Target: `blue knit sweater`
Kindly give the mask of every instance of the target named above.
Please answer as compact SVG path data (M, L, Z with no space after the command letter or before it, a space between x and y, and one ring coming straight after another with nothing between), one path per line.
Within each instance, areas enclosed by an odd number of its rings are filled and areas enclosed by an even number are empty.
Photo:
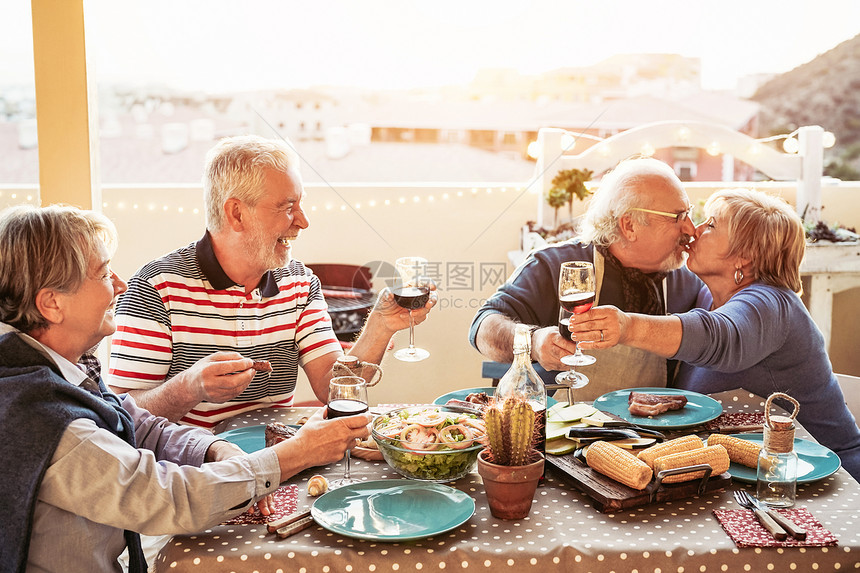
M839 455L843 466L856 480L860 481L860 432L854 418L848 409L825 349L823 336L814 323L799 296L789 290L756 283L738 292L724 305L713 311L697 309L679 315L683 328L682 344L673 358L683 360L676 382L677 387L702 393L712 393L742 388L765 398L774 392L783 392L795 398L801 405L797 419L816 440ZM710 293L703 305L710 306ZM779 404L791 410L790 404Z

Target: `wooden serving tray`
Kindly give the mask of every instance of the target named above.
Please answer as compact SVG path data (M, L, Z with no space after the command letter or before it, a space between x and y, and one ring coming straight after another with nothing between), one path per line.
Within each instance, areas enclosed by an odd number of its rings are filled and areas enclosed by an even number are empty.
M704 482L700 479L670 484L658 484L654 479L646 489L639 491L624 485L592 469L570 453L560 456L546 455L547 462L568 481L592 498L595 507L602 513L611 513L652 503L693 497L707 492L725 489L732 478L728 472L715 476L711 476Z

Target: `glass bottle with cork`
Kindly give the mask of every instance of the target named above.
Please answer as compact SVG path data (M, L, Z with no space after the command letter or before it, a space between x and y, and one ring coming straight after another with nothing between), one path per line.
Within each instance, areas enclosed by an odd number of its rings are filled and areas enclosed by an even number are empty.
M536 415L536 426L541 435L535 446L541 453L545 453L546 437L546 416L547 400L546 389L542 380L532 366L531 357L531 336L534 328L518 323L515 327L513 347L513 360L510 368L500 380L494 394L494 400L500 401L510 397L520 398L530 404Z
M782 393L775 393L770 395L765 404L765 419L762 448L759 455L757 470L757 498L768 506L786 508L795 505L798 458L794 450L795 420L800 408L799 403L789 395ZM790 416L771 415L771 404L775 398L781 398L793 404L794 410Z

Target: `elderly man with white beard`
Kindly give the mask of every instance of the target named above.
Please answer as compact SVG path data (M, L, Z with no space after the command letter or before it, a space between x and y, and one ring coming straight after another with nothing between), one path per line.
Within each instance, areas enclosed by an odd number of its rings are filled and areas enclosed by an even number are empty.
M533 252L475 315L470 332L470 343L491 361L508 362L512 361L513 333L516 322L532 326L532 359L552 375L568 368L560 359L575 352L575 344L559 334L559 307L558 288L561 263L569 261L592 261L595 270L596 298L594 305L613 305L626 311L648 314L663 314L688 311L695 306L702 282L684 266L686 246L695 230L691 217L692 207L680 180L667 164L650 157L625 160L604 177L589 204L577 237ZM596 363L580 368L590 381L587 387L576 391L579 399L592 399L610 391L631 387L664 386L672 382L676 364L656 355L635 348L617 348L588 352L597 358Z
M203 238L143 266L129 281L128 291L118 300L116 333L112 340L109 380L115 392L129 392L145 409L171 420L211 428L223 419L263 406L292 406L299 365L303 368L318 399L325 403L334 363L344 353L333 331L319 280L304 264L290 258L291 244L310 223L302 207L304 191L295 154L285 143L254 136L239 136L222 140L208 153L203 181L207 228ZM350 354L366 362L379 364L394 332L410 327L409 311L395 304L389 289L383 290ZM437 300L434 292L425 307L411 312L415 324L422 322ZM272 372L257 372L252 366L254 360L269 361Z

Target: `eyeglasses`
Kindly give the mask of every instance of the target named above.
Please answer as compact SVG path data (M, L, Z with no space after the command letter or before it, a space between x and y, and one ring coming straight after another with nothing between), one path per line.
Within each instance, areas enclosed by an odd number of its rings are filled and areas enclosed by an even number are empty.
M689 208L682 212L676 213L640 208L631 208L630 211L639 211L663 216L674 219L676 223L683 223L686 219L691 217L694 207L692 204Z

